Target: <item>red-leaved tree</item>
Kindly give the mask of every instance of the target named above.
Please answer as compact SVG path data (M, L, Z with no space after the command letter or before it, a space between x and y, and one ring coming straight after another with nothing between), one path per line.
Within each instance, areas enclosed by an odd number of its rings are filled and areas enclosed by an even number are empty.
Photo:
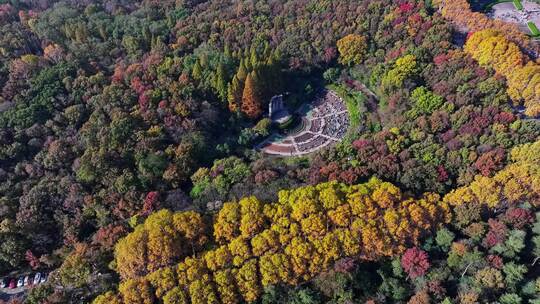
M401 264L403 268L410 278L413 279L425 275L430 266L429 258L426 252L420 249L415 247L416 248L411 248L407 249L403 256L402 255Z

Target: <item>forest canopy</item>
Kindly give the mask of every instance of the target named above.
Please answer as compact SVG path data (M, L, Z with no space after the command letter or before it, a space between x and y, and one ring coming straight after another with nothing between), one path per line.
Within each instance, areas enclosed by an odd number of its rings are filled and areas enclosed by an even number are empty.
M140 0L0 0L0 273L8 288L0 288L0 298L9 303L266 303L540 303L538 270L540 251L539 205L540 73L538 65L539 44L513 25L472 10L473 1L349 0L194 0L162 1ZM340 133L339 138L325 136L328 145L302 156L272 157L259 149L267 139L291 137L292 147L307 139L294 133L302 128L311 140L316 134ZM47 280L6 296L10 281L40 272ZM280 96L291 119L277 124L268 110L272 96ZM306 120L302 110L322 108ZM332 96L333 106L320 101L321 96ZM332 119L343 119L334 124L325 124Z

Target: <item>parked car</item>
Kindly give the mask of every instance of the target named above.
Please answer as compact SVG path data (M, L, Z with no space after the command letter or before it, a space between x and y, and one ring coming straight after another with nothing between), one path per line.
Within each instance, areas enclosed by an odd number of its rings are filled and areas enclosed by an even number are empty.
M31 275L27 275L24 279L24 286L31 285L33 284L33 277Z
M9 285L9 279L7 278L3 278L0 282L0 288L7 288Z
M41 277L42 277L40 272L37 272L34 277L33 284L36 285L40 283Z
M47 274L44 274L41 276L40 283L44 283L47 279Z
M9 288L11 289L15 289L16 287L16 281L15 279L11 279L9 284Z
M19 277L17 281L17 287L23 287L24 285L24 277Z

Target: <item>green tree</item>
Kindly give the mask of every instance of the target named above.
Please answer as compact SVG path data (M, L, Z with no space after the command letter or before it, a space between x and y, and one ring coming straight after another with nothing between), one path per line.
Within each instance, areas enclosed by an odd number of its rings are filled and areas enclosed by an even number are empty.
M499 299L499 303L502 304L521 304L522 302L522 298L518 295L514 293L504 293Z
M223 101L228 100L227 74L225 66L223 62L220 62L215 76L215 88L218 94L219 98Z
M428 90L424 86L416 88L412 93L411 96L414 106L412 113L413 117L424 114L430 114L432 113L443 105L444 101L443 97L439 96Z
M505 283L509 290L514 290L523 279L528 270L526 266L517 264L514 262L507 262L503 267L503 272L505 276Z
M242 98L243 90L243 83L239 80L238 75L235 75L232 80L228 87L227 92L227 97L229 110L234 113L240 110L240 106Z
M506 242L497 244L496 246L492 248L493 251L504 256L508 258L513 258L521 252L525 246L525 242L526 232L522 230L513 230L509 232Z
M39 304L46 303L47 298L53 294L54 288L49 284L41 284L31 289L28 295L25 300L25 303L32 304ZM121 304L118 302L112 302L114 301L107 302L98 300L109 296L110 295L106 293L106 294L98 296L98 299L94 300L93 304L103 304L107 303L116 304ZM112 293L109 294L113 295Z
M405 80L412 78L418 74L418 65L416 57L413 55L405 55L405 56L398 58L394 64L393 68L385 75L383 77L381 81L383 88L401 88L404 84Z
M198 81L202 79L203 74L202 73L202 67L199 59L198 59L193 67L192 74L193 79L198 80Z
M441 247L444 251L447 251L450 247L455 237L455 234L449 230L445 228L438 230L437 232L435 240L436 240L437 245Z

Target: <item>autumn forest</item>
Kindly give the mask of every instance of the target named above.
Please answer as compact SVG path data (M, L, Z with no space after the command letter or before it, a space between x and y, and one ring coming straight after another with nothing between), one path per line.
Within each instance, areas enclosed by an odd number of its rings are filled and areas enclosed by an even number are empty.
M350 304L354 303L463 304L483 303L540 304L540 42L517 24L498 19L475 0L0 0L0 303L73 304ZM260 147L266 142L306 153L270 155ZM278 119L271 113L275 96L284 102Z

